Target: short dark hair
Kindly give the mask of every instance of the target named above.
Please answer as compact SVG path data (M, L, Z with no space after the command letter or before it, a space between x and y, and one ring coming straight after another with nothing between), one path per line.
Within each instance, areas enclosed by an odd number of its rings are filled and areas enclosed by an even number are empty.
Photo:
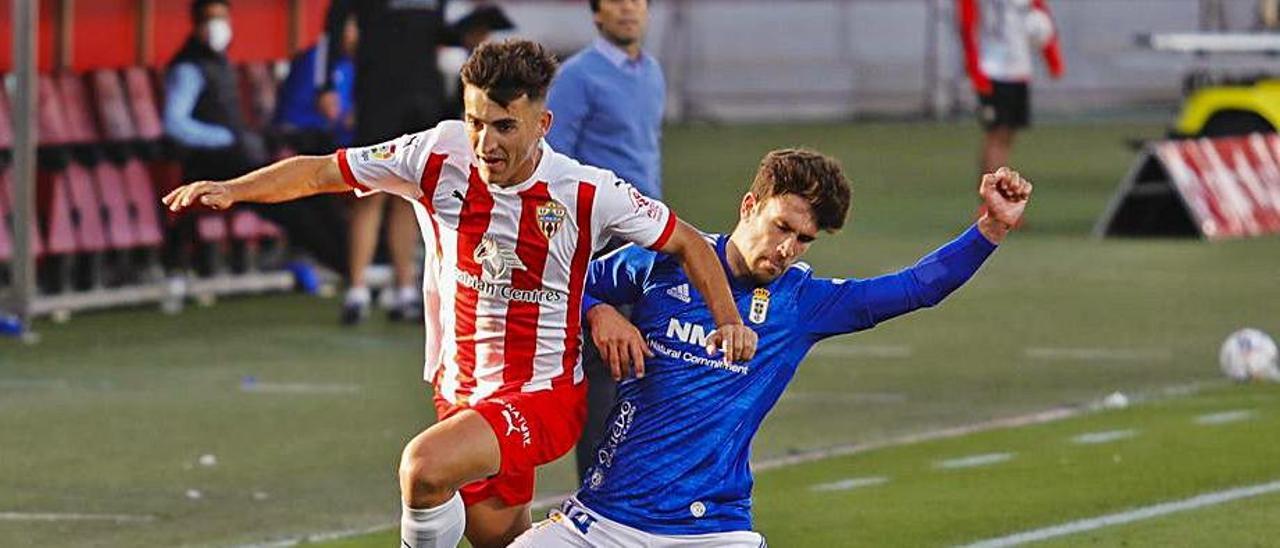
M463 83L481 88L490 99L505 107L522 96L526 96L532 101L542 100L546 96L547 90L556 73L558 63L555 57L540 44L532 41L516 39L511 39L498 42L487 42L477 47L460 70Z
M811 206L819 229L830 232L840 230L846 221L851 201L851 186L837 160L812 150L804 149L782 149L769 152L762 160L750 190L761 203L771 197L791 194L805 199Z
M592 12L595 13L599 11L600 5L600 0L589 0L589 4ZM646 4L648 4L648 0L646 0Z
M230 8L230 0L193 0L191 4L191 9L190 13L192 22L197 23L203 22L204 18L204 9L209 6L214 5L222 5Z

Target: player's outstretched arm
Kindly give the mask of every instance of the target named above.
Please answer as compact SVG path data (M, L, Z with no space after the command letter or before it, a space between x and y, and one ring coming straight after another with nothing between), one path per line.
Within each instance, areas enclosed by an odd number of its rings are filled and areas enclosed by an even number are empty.
M228 181L200 181L181 186L162 198L162 202L172 211L178 212L196 205L201 205L218 210L226 209L239 202L276 203L322 193L349 191L340 171L335 155L324 156L299 156L283 160Z
M744 325L732 296L725 273L714 251L694 228L682 221L678 221L671 237L659 251L678 257L687 276L702 295L717 325L716 330L707 338L708 352L713 354L716 349L724 350L726 361L748 361L755 355L757 339L756 333Z
M863 280L843 280L813 279L801 296L801 306L805 308L806 325L812 335L820 338L868 329L883 321L920 309L937 305L971 278L1022 217L1032 189L1031 184L1013 170L1002 168L983 177L978 188L987 210L984 217L958 237L920 259L915 265L893 273Z

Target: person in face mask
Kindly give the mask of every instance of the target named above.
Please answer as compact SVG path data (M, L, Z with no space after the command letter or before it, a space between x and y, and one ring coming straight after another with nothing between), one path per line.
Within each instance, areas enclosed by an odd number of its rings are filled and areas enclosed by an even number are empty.
M193 0L191 4L192 31L184 44L169 63L165 77L164 127L166 135L176 146L184 180L189 181L237 177L264 165L269 158L261 135L250 129L243 116L242 100L235 70L226 53L233 39L229 0ZM347 241L341 202L329 196L289 203L250 206L256 213L284 227L290 247L304 251L321 264L339 270L345 266L346 246L331 243ZM165 263L171 272L206 266L191 264L195 230L194 215L176 220L166 238Z
M206 170L242 169L263 163L266 159L258 137L249 133L243 118L236 74L225 53L233 38L228 0L195 0L191 7L193 30L181 49L177 52L168 67L165 80L166 92L164 123L166 133L184 152L184 170L187 178L207 178ZM217 162L211 161L216 156L223 156Z

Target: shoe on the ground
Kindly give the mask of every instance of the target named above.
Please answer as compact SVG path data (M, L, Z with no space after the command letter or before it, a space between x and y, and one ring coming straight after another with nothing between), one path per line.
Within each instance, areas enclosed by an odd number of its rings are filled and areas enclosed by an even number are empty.
M348 302L343 304L340 317L341 324L345 326L352 326L361 323L369 317L369 303Z

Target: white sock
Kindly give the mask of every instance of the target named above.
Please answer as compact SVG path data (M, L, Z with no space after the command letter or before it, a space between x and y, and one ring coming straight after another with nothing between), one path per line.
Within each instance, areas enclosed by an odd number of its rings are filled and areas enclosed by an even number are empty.
M402 547L415 548L456 548L462 537L465 529L465 507L459 494L455 493L453 497L442 505L425 509L416 509L403 505L401 524Z
M365 305L369 303L371 299L371 294L369 288L366 286L352 286L347 291L344 300L346 304Z
M400 305L404 305L408 303L413 303L422 299L421 289L422 288L410 285L398 287L397 299Z

